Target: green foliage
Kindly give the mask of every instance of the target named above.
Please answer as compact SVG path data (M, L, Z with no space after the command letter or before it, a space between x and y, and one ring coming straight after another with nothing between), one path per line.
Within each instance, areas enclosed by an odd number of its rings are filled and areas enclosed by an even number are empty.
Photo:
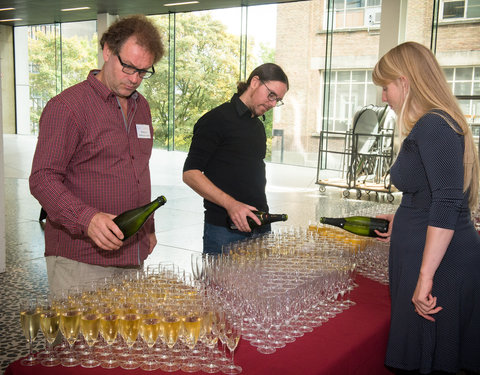
M269 161L271 160L271 152L273 125L273 111L271 110L265 114L265 120L262 122L264 123L267 140L267 146L266 155L265 159Z
M226 32L226 27L220 22L213 19L208 12L199 14L186 13L176 15L175 34L175 87L170 89L171 95L169 99L168 55L156 65L157 74L142 84L141 92L149 99L155 131L155 135L163 146L167 146L170 137L170 149L173 135L172 128L168 132L169 116L169 100L174 101L175 149L187 151L190 146L194 124L204 113L224 102L229 100L234 91L239 74L238 38ZM168 17L159 16L152 17L166 40L168 36Z
M144 80L139 90L147 99L150 105L154 130L154 145L157 147L188 151L191 142L194 124L203 114L231 98L236 89L236 84L239 78L240 44L239 37L228 33L226 27L222 22L215 20L209 12L185 13L168 16L154 16L150 17L156 24L163 38L167 54L155 66L156 73L151 78ZM61 42L55 38L55 33L37 33L29 42L29 56L33 71L30 76L31 96L34 103L31 110L31 122L35 128L38 123L43 108L47 101L64 89L85 79L91 69L97 66L97 49L98 43L96 34L91 40L76 38L62 38ZM274 61L274 51L260 44L260 53L258 57L249 53L247 57L248 73L261 63ZM169 66L169 41L174 39L169 33L169 23L175 16L175 60L173 66ZM272 111L267 113L265 123L267 138L271 138L272 128ZM254 39L249 37L249 50L253 51ZM174 82L169 75L174 74L175 87L169 87L169 82Z
M32 132L36 133L39 120L42 111L48 100L62 91L67 88L86 79L89 72L92 68L97 66L97 47L98 43L96 34L91 40L76 37L68 38L62 38L62 48L60 49L54 33L48 33L36 32L33 38L29 39L29 61L32 67L30 75L30 95L32 102L32 106L30 112L30 118L32 126Z

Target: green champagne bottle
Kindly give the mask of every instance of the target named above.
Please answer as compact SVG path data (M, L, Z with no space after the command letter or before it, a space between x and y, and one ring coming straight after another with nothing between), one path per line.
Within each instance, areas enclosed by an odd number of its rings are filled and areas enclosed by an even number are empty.
M126 211L120 214L113 219L124 235L124 241L136 233L143 225L154 211L166 203L166 198L163 196L159 196L153 201L143 206Z
M337 218L333 218L321 217L320 222L324 224L332 225L343 229L349 232L359 235L373 237L379 237L375 232L375 229L382 233L388 232L389 225L389 221L384 219L364 216L351 216L353 217Z
M260 211L252 211L257 217L260 221L262 226L271 223L281 221L285 221L289 218L287 214L271 214L266 212ZM247 221L249 225L252 230L259 226L251 217L247 217ZM228 222L230 229L234 230L238 230L238 229L228 216Z

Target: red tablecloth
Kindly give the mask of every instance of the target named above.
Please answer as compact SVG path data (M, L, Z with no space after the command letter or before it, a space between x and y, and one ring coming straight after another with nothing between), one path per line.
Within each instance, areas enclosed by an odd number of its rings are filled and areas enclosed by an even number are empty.
M351 293L351 299L355 301L356 305L340 314L312 332L307 334L274 353L270 355L261 354L245 340L241 340L235 354L235 362L244 368L242 374L249 375L366 375L375 375L392 374L389 370L383 365L389 326L390 303L388 291L388 287L358 275L357 282L360 286ZM119 368L108 370L100 368L87 369L80 367L69 368L58 366L49 368L38 365L31 367L20 366L19 359L8 366L5 375L63 375L67 374L80 375L94 375L117 374L144 375L150 372L139 370L126 370ZM168 374L158 370L150 373L161 374ZM183 372L179 371L172 374L179 374Z

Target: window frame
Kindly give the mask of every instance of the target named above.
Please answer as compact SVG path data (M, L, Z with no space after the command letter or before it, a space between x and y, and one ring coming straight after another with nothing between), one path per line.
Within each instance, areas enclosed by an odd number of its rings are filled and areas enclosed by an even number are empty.
M363 5L352 7L348 6L348 0L335 0L333 9L330 11L334 13L333 18L333 27L334 31L360 30L363 29L380 28L380 20L382 5L382 0L359 0L357 1ZM355 12L362 12L363 21L361 25L347 25L349 14L353 14ZM325 9L324 14L323 29L327 30L328 2L324 2ZM337 25L338 16L343 12L342 21L342 26ZM343 2L343 8L337 8L337 2Z
M476 20L480 19L480 15L477 17L468 17L469 2L473 0L441 0L440 5L440 21L443 23L454 22L470 20ZM464 5L463 14L461 17L449 17L445 18L444 15L445 7L445 3L456 3L454 2L459 2L457 3L463 2Z

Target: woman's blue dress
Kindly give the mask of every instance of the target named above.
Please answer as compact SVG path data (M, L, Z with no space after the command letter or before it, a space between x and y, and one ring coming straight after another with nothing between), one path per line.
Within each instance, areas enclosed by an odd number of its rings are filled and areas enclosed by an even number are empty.
M422 374L436 370L456 373L461 368L480 372L480 236L476 231L471 220L467 194L463 193L463 159L464 141L463 136L454 131L440 115L440 112L425 114L416 124L403 143L397 159L391 169L392 182L403 194L402 201L395 215L391 240L389 267L391 302L391 324L385 365L406 370L419 370ZM428 321L417 314L411 300L417 283L428 225L455 230L454 235L442 261L435 274L432 293L437 299L437 305L444 308L434 316L435 322Z

